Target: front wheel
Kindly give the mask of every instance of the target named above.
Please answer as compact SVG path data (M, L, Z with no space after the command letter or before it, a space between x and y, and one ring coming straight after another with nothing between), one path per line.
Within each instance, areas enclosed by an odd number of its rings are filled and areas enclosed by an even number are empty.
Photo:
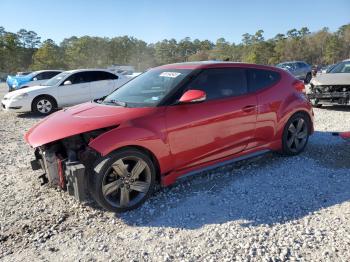
M285 127L283 134L282 140L283 154L288 155L297 155L303 152L308 142L309 137L311 128L311 123L308 117L301 113L297 113L290 118Z
M152 161L149 156L141 151L134 149L125 149L111 154L106 157L99 160L95 165L94 171L90 180L89 189L95 201L107 210L119 213L131 210L136 208L143 204L154 191L155 184L156 170Z
M44 96L36 98L35 98L33 102L32 107L33 112L37 113L41 115L47 115L53 112L54 109L56 105L55 101L51 98L49 97Z

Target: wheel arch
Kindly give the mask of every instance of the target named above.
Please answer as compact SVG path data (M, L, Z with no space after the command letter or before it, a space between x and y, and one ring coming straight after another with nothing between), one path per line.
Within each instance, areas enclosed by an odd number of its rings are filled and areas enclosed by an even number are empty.
M46 97L49 98L53 100L55 104L54 103L54 108L57 108L58 106L58 104L56 98L51 95L47 94L39 94L41 95L36 95L38 96L34 97L31 103L31 109L33 112L34 106L34 102L39 98L44 97L42 98Z
M103 156L107 155L118 150L128 148L135 148L139 150L147 153L152 159L157 166L157 170L160 175L168 172L172 169L173 163L171 154L169 146L163 138L161 134L154 133L153 131L145 128L132 127L128 126L128 127L121 128L121 127L113 129L102 134L90 142L89 146Z
M122 150L131 149L135 149L144 153L149 156L155 167L156 171L156 180L159 184L161 182L160 167L159 162L156 156L152 151L147 148L143 146L137 145L128 145L116 149L109 153L113 153Z

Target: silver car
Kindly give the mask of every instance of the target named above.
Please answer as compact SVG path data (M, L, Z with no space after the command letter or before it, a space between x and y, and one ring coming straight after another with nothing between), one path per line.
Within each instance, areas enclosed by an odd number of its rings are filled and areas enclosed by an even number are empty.
M312 77L312 68L310 65L303 61L287 61L289 62L285 62L277 64L276 66L283 69L288 71L297 78L297 79L302 80L306 83L309 83Z

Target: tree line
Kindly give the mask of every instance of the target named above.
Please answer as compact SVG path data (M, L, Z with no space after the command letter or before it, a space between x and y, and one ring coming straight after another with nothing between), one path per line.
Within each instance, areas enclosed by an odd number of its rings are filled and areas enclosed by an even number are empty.
M167 39L154 43L147 43L142 40L128 36L112 37L114 38L84 36L80 37L73 36L65 39L59 44L50 39L42 41L36 32L22 29L15 33L6 31L4 27L0 27L0 72L13 73L19 71L46 69L68 69L97 67L102 68L108 67L114 64L133 65L138 72L152 67L163 64L187 61L214 60L225 60L274 65L282 61L295 60L303 60L314 65L332 64L350 57L350 23L341 27L335 32L331 32L327 27L313 33L306 27L299 29L292 29L283 34L278 34L270 39L264 39L264 30L258 30L255 34L243 33L241 43L235 44L221 38L214 42L207 40L192 39L187 37L179 41L172 39Z

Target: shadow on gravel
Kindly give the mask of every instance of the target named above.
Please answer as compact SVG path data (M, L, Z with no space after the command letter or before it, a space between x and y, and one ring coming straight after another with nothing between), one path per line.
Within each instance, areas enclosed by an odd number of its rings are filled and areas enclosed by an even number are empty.
M291 157L283 157L273 154L257 160L228 166L184 180L169 188L162 189L141 208L127 213L120 216L126 223L135 226L144 226L195 229L206 225L226 223L236 221L242 226L256 226L268 224L283 223L302 218L309 214L350 200L350 145L338 137L332 136L331 133L316 132L310 139L307 149L301 156Z
M32 119L41 119L45 117L38 114L36 114L32 112L26 112L24 113L19 113L18 112L17 117L21 118Z

